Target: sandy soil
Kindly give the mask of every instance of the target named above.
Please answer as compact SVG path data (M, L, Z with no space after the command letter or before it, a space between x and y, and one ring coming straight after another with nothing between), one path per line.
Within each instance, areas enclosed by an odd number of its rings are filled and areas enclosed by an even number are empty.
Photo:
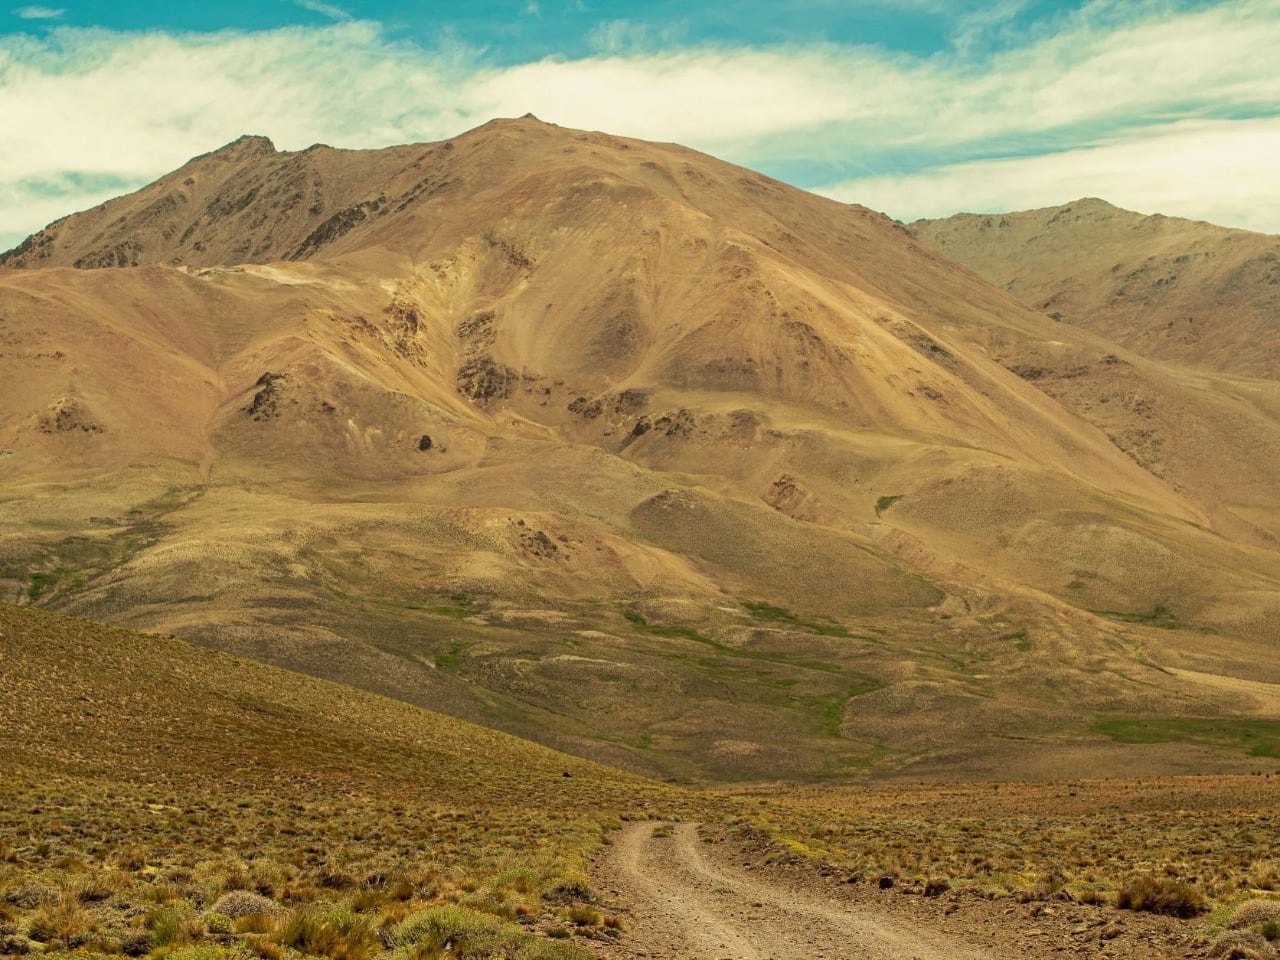
M658 958L665 960L810 960L998 960L1002 958L1079 957L1169 958L1203 956L1204 943L1189 926L1164 918L1119 913L1070 903L1030 904L986 901L952 894L926 899L849 883L811 870L760 865L753 852L725 839L718 831L691 824L675 825L668 836L653 823L628 823L596 866L600 893L626 920L626 932L619 943L599 948L601 959Z
M828 957L873 960L963 960L1006 956L970 942L916 928L865 908L827 900L756 875L729 862L724 850L702 841L694 824L679 824L670 837L654 837L654 824L638 823L626 826L602 865L601 876L634 910L626 944L603 955L610 956L750 960Z

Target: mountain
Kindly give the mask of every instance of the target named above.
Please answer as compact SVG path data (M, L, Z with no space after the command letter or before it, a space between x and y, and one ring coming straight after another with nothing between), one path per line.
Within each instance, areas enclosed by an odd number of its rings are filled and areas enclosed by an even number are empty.
M1132 714L1272 716L1276 676L1264 652L1280 637L1276 385L1182 366L1046 316L934 251L882 214L826 200L684 148L569 130L528 119L493 122L440 145L279 153L263 138L244 138L131 195L55 223L6 256L0 275L0 582L14 599L167 634L371 689L652 775L720 779L843 777L913 764L1017 764L1062 750L1094 774L1102 719Z
M1089 329L1143 355L1183 365L1254 378L1278 379L1280 370L1280 237L1159 215L1147 216L1120 209L1099 199L1083 199L1063 206L991 216L963 214L940 220L920 220L908 228L922 240L1055 319Z
M965 215L910 224L911 233L1060 323L1086 329L1139 354L1162 362L1164 383L1158 385L1120 365L1109 383L1080 367L1012 366L1078 415L1105 430L1141 464L1213 511L1218 527L1259 544L1274 546L1280 507L1275 495L1274 425L1280 406L1280 238L1175 218L1134 214L1094 198L1058 207L996 216Z

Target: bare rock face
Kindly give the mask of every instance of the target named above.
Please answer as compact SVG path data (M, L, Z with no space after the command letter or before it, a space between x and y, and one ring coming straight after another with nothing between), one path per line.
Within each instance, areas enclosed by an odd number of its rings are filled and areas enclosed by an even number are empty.
M280 401L284 383L289 377L285 374L268 372L261 375L255 384L257 389L249 406L245 412L256 421L275 419L279 414Z
M61 398L54 402L45 413L37 418L37 429L43 434L95 434L104 432L104 428L96 422L84 402L74 398Z

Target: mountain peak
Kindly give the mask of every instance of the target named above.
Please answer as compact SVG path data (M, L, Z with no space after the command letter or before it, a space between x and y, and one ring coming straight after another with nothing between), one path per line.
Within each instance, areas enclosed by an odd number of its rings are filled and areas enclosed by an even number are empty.
M260 156L270 156L278 153L277 149L271 139L263 135L245 134L215 150L193 159L220 158L240 160L249 159Z

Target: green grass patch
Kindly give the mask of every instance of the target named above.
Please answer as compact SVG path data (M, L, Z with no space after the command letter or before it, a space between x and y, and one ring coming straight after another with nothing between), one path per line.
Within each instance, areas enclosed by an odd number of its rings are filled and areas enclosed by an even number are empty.
M729 646L690 628L668 626L650 623L640 612L629 607L622 611L623 618L642 631L651 635L688 640L705 645L728 657L751 660L830 673L843 673L845 668L825 661L806 659L797 659ZM713 664L703 665L715 668Z
M833 620L819 620L800 616L784 608L763 602L749 601L742 601L742 606L757 620L780 623L825 636L850 637L849 631L843 626Z
M1027 630L1020 630L1000 637L999 639L1004 642L1013 642L1017 651L1022 652L1028 652L1033 648L1033 643Z
M875 505L875 512L877 517L880 517L884 511L890 508L899 501L903 499L905 495L883 495L878 498Z
M732 651L732 649L706 636L691 628L655 624L648 621L640 612L627 607L623 612L624 618L633 625L647 633L658 636L688 640L710 646L723 651Z
M60 568L52 571L33 572L29 576L29 585L27 591L28 600L34 603L38 601L47 589L52 588L67 571Z
M802 698L804 702L819 711L821 729L824 736L832 738L841 738L841 725L843 721L844 708L851 699L882 687L883 683L876 678L868 677L861 677L856 684L848 687L839 693L832 695L815 695Z
M1128 623L1140 624L1167 629L1173 629L1184 626L1170 609L1163 605L1158 605L1148 612L1131 612L1098 610L1090 611L1098 615Z
M454 641L447 652L437 654L432 658L437 668L445 671L456 672L460 666L462 658L468 648L474 644Z
M1153 717L1145 718L1121 717L1100 719L1090 728L1091 732L1125 743L1184 743L1239 750L1251 756L1266 758L1280 758L1280 721L1238 718Z

